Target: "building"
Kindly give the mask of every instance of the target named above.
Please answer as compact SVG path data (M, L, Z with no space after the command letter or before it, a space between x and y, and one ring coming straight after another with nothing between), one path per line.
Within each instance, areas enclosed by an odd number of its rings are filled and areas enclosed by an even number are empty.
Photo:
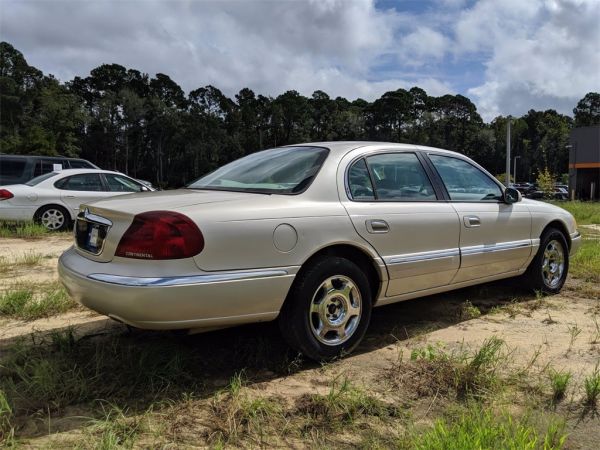
M576 128L571 131L570 138L569 171L569 192L572 199L589 200L600 201L600 125Z

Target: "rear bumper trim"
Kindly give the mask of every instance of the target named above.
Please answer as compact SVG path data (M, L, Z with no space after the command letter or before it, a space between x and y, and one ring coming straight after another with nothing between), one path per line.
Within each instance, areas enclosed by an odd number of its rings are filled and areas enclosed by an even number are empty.
M145 287L168 286L177 286L196 285L212 283L236 281L283 276L288 275L287 270L268 270L237 272L171 277L136 277L105 274L91 274L87 276L90 279L107 283L125 286Z

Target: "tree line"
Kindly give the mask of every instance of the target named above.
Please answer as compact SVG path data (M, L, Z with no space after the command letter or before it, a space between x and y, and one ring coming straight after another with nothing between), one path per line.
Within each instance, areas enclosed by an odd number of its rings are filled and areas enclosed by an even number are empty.
M104 64L92 70L88 77L77 77L64 83L28 64L22 53L6 42L0 42L0 153L78 156L90 160L102 168L117 170L164 187L178 187L230 161L261 149L302 142L338 140L368 140L412 143L450 149L472 157L494 174L504 173L507 117L499 116L485 124L475 106L467 97L460 95L429 96L423 89L416 87L387 92L371 103L362 99L351 101L341 97L333 98L318 89L309 98L292 89L276 97L264 96L245 87L231 99L214 86L201 87L186 94L168 75L159 73L154 76L116 64ZM600 93L589 93L575 106L573 118L550 109L545 111L530 110L525 115L512 119L512 156L520 156L518 170L519 180L534 180L539 172L546 168L556 176L568 171L568 138L571 127L600 124Z

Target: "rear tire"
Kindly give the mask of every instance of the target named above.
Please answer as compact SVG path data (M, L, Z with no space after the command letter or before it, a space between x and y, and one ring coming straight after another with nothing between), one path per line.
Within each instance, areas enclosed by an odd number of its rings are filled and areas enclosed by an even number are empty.
M536 255L523 276L525 283L533 290L542 292L546 294L556 294L562 289L567 277L569 265L569 248L564 234L556 228L549 228L545 230L540 239L540 246Z
M309 268L298 275L289 293L279 318L279 324L283 336L290 346L311 359L318 361L327 361L348 353L355 349L364 336L371 318L372 300L368 278L358 266L345 258L337 257L322 257L313 262Z
M47 205L38 210L35 215L35 222L40 224L50 231L63 231L70 227L70 216L68 212L64 207L57 205Z

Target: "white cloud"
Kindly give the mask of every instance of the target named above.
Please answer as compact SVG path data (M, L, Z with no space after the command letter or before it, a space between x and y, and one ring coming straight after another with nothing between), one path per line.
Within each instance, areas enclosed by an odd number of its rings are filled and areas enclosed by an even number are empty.
M116 63L152 74L159 72L168 74L188 91L211 83L231 96L246 85L262 94L277 95L288 89L295 89L308 96L316 89L322 89L334 96L341 95L351 99L359 97L374 99L387 90L414 85L418 79L395 78L381 80L372 69L381 56L395 52L394 37L402 21L398 13L376 10L373 0L324 0L268 2L264 1L101 1L85 2L70 0L51 2L9 0L1 3L0 35L24 53L29 63L64 80L70 79L76 75L84 76L101 63ZM445 84L431 81L430 85L439 90Z
M431 61L441 59L445 54L448 49L449 41L443 34L428 27L420 26L413 32L404 37L400 42L400 48L399 53L402 55L405 62L410 65L421 65Z
M490 56L486 63L485 81L480 85L469 89L468 93L473 96L482 116L488 120L499 114L521 115L531 109L555 109L563 113L570 114L577 101L590 91L597 91L600 86L600 3L596 0L565 0L514 2L500 2L483 0L469 11L464 12L456 27L458 47L456 52L483 51L489 52Z

